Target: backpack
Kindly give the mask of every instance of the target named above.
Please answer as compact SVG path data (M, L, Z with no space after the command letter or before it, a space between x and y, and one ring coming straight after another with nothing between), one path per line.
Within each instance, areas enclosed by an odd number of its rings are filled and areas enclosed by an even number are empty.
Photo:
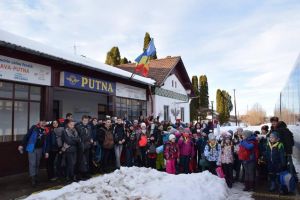
M146 135L141 135L139 142L139 147L145 147L147 145L148 139Z
M106 130L102 128L100 129L104 130L105 134L105 138L103 144L103 148L108 149L112 149L114 145L114 140L112 132L108 130Z
M279 173L279 177L280 189L281 189L283 193L287 194L289 193L293 193L295 191L297 183L296 178L296 177L292 175L292 174L287 171L284 171Z
M239 160L246 161L246 160L250 160L250 157L251 151L247 149L241 145L239 145L239 147L238 156Z
M153 144L151 144L149 148L149 153L152 154L156 154L156 146Z

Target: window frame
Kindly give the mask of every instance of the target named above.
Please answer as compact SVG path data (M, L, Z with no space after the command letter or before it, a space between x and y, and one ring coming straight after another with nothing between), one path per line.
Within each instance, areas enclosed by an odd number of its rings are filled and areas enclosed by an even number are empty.
M9 141L4 141L7 142L17 142L21 140L14 140L16 134L14 133L15 125L15 102L26 102L27 104L27 125L26 129L27 131L30 127L30 104L31 102L35 102L40 104L40 109L39 118L41 117L41 113L42 97L42 87L43 86L39 85L28 84L20 82L15 82L3 80L1 78L0 82L2 82L12 84L12 97L10 98L0 97L0 100L8 100L12 102L12 106L11 131L11 140ZM16 85L24 85L28 86L27 97L27 99L18 98L17 99L15 94L16 92ZM30 97L31 91L31 87L39 87L40 89L40 100L31 100ZM25 131L24 136L26 133ZM1 140L0 143L2 143Z

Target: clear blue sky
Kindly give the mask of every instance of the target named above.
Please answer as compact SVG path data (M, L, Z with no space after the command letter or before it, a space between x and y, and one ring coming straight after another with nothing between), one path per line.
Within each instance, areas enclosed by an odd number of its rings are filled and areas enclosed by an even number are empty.
M237 91L237 111L242 114L256 102L260 103L269 115L273 114L274 105L300 51L300 0L286 0L228 0L224 1L210 0L163 0L144 1L136 0L121 1L64 0L43 1L31 0L1 0L0 5L0 25L1 29L53 46L73 54L73 45L76 44L78 53L102 62L105 61L106 52L113 46L119 46L122 55L132 60L141 53L144 35L147 30L155 40L159 58L181 55L190 76L204 74L208 75L210 96L214 101L217 88L228 90L232 95L234 87Z

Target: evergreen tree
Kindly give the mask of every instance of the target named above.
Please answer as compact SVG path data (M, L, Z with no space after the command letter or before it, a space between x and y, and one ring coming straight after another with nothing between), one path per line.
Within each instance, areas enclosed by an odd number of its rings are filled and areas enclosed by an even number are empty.
M191 100L190 105L190 117L191 121L198 120L198 115L199 103L199 99L197 98L195 98ZM199 96L199 91L198 80L197 76L193 76L192 79L192 85L194 93L196 97Z
M223 124L229 121L230 117L230 112L232 111L233 107L233 106L232 102L231 97L227 91L218 89L217 91L216 98L217 105L217 109L216 109L219 114L219 118L220 124Z
M208 84L206 75L201 75L199 78L199 83L200 89L199 96L199 106L201 111L200 113L201 119L205 119L207 117L207 113L209 110L209 103L208 88Z
M120 54L119 49L118 47L112 47L112 48L107 54L105 63L109 65L116 66L120 64L121 64L121 58Z
M123 64L132 63L125 57L121 59L120 64Z
M145 33L144 42L143 51L145 51L148 47L149 44L151 40L150 34L147 32ZM154 55L149 58L151 59L157 59L156 51Z

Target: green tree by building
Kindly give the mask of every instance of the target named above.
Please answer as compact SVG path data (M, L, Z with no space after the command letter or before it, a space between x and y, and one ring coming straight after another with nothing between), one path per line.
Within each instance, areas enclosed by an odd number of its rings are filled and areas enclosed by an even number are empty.
M199 97L199 103L200 115L201 119L206 119L207 115L207 113L209 110L209 104L208 87L208 83L206 75L201 75L199 78L199 84L200 88Z
M223 124L229 121L230 117L230 112L232 111L233 107L233 106L232 102L231 97L227 91L218 89L216 94L216 98L217 106L216 110L219 114L219 118L220 124Z
M148 47L149 44L151 40L150 34L147 32L145 33L144 42L143 51L145 51ZM154 55L149 58L151 59L157 59L157 56L156 51Z
M199 98L193 98L190 103L190 119L191 121L198 120L198 116L199 102ZM193 76L192 79L192 85L195 96L198 97L199 95L198 76L197 78L197 76Z
M107 53L106 59L105 63L109 65L116 66L121 64L121 57L120 53L119 48L115 46L116 47L112 47L112 49L108 52Z

